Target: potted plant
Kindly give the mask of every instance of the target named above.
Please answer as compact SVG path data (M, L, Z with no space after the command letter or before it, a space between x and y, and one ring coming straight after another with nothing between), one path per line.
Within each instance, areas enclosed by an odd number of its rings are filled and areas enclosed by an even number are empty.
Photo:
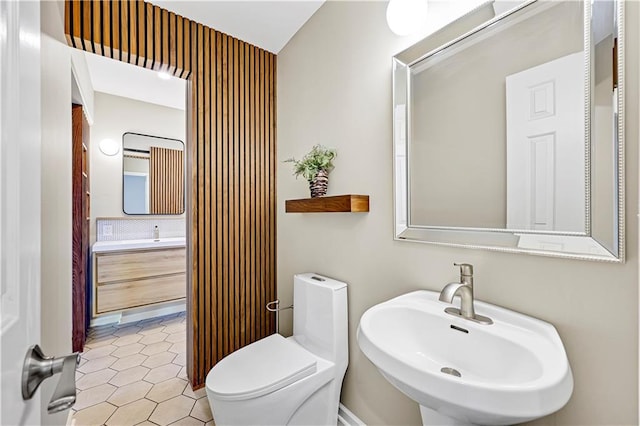
M310 152L305 155L301 160L296 160L293 157L284 161L294 163L294 174L296 178L301 175L309 182L311 195L312 198L318 197L326 195L328 184L328 174L334 169L333 160L337 154L336 150L332 148L328 148L321 145L315 145Z

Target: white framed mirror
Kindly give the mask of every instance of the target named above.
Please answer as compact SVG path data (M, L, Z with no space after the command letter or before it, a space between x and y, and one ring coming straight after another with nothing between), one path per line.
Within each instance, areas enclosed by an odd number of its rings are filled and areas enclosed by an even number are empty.
M624 263L624 59L623 2L610 0L580 1L553 1L531 0L504 11L504 2L489 2L404 51L393 57L393 90L395 236L398 240Z

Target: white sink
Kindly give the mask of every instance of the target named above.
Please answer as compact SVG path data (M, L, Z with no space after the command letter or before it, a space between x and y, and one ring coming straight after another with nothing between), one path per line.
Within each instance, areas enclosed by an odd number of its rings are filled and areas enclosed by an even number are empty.
M570 398L573 388L573 378L566 354L558 333L552 325L537 319L486 303L475 301L476 313L487 316L495 322L490 325L479 324L445 313L444 309L451 305L438 301L439 293L430 291L416 291L398 297L372 307L364 313L360 321L357 338L360 348L386 378L402 392L420 404L424 424L461 424L504 425L528 421L551 414L564 406ZM459 307L459 300L456 296L455 301Z
M120 240L116 241L100 241L93 244L92 251L96 253L115 251L136 250L150 248L172 248L185 247L186 241L185 237L165 237L157 240L151 239Z

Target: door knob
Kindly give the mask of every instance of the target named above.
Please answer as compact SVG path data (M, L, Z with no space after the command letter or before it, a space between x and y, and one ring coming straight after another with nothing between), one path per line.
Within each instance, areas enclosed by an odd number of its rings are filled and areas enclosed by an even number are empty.
M76 397L75 375L76 367L80 361L80 354L76 352L70 355L59 357L48 357L44 355L41 349L38 345L33 345L28 349L23 366L22 377L22 395L24 400L28 400L32 397L39 386L44 380L58 373L62 373L59 381L48 407L48 412L53 413L70 408L75 403Z

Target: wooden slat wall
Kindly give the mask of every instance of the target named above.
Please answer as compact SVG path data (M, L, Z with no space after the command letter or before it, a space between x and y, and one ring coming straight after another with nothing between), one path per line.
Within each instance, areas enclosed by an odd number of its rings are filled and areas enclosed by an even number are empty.
M276 298L275 269L275 153L275 115L276 55L145 2L137 1L89 1L67 0L65 15L67 40L71 46L155 70L163 70L188 80L190 89L188 107L187 202L189 229L189 258L187 298L188 314L187 364L189 377L194 387L202 387L209 369L223 357L239 348L274 332L275 318L265 310L265 304Z
M184 168L183 151L151 146L150 151L149 167L150 173L150 214L182 214L184 211Z

